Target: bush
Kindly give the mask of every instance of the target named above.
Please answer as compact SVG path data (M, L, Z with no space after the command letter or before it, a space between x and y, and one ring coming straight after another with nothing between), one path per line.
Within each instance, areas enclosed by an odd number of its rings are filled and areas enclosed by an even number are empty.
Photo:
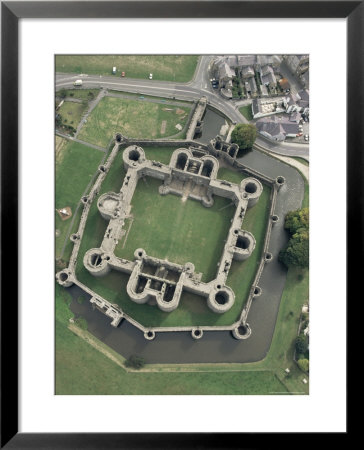
M303 335L299 335L296 339L295 344L295 348L297 353L305 353L307 349L308 345L307 338Z
M309 360L307 359L299 359L297 362L298 365L301 370L305 372L309 372Z
M126 367L130 367L135 369L139 369L141 368L145 365L145 361L142 357L135 355L131 355L124 363L124 364Z

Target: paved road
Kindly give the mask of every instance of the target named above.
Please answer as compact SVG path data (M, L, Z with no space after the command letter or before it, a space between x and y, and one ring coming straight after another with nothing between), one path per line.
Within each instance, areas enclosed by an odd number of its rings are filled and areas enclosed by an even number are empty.
M208 75L208 68L212 61L213 56L201 56L193 80L188 83L180 83L152 80L146 79L146 80L126 78L111 76L77 75L56 73L56 88L72 88L73 84L76 79L83 79L83 87L94 88L102 88L122 90L128 92L187 100L196 100L206 95L209 104L222 112L234 122L241 123L246 123L247 121L243 115L238 111L238 107L234 102L224 99L212 89ZM281 143L275 143L261 137L257 137L256 143L267 150L276 153L287 156L299 156L308 159L308 145L303 144Z

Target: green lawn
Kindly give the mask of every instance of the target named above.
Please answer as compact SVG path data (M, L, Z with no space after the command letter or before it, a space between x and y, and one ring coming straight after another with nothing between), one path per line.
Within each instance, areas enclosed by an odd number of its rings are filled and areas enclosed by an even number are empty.
M157 80L181 82L187 82L191 80L196 68L198 59L198 55L56 55L56 72L96 74L97 75L111 75L114 65L117 69L116 77L120 77L123 70L126 77L148 79L150 73L153 73L153 79Z
M253 120L252 109L251 104L239 108L239 112L249 121Z
M77 103L75 102L65 101L62 105L56 112L62 117L62 123L69 125L72 125L76 129L87 107L87 104Z
M56 185L55 208L60 209L69 206L74 213L84 191L94 175L104 155L99 151L81 144L73 142L67 142L63 141L61 145L59 140L57 143L63 147L56 153ZM56 238L56 258L59 257L64 243L67 236L72 217L63 221L55 211L55 224L56 228L59 232ZM68 257L71 249L67 239L68 253ZM75 224L79 221L75 220Z
M172 136L178 133L177 124L180 124L183 128L186 123L191 109L189 106L182 107L172 106L149 102L144 102L128 99L108 97L104 97L92 112L88 118L87 122L83 127L78 138L100 146L105 146L116 132L121 132L123 135L134 138L150 138L154 139L164 137Z

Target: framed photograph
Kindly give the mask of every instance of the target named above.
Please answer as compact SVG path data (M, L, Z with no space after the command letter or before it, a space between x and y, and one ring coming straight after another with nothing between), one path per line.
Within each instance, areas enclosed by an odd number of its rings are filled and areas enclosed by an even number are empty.
M339 1L245 2L170 2L8 2L2 2L1 137L1 261L1 446L5 448L128 448L133 447L232 448L280 433L339 432L346 437L346 303L359 272L347 255L362 232L361 195L362 148L363 42L364 3ZM310 240L310 290L308 282L308 235ZM335 345L328 345L328 335L335 336ZM311 213L311 229L308 233L308 205Z

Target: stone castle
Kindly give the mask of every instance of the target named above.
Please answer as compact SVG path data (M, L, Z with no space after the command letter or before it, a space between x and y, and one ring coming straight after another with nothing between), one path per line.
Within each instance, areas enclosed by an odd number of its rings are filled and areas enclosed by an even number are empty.
M154 339L156 332L179 331L190 331L194 339L202 338L204 331L230 330L236 339L245 339L252 334L247 319L252 299L261 295L262 290L258 285L264 267L274 256L268 251L271 229L280 220L274 212L276 198L285 181L283 177L273 179L247 168L237 161L238 145L223 141L219 135L207 145L190 140L181 141L181 147L174 151L168 165L146 159L142 145L176 145L176 141L164 141L132 140L116 134L114 147L104 165L99 167L99 174L89 194L81 199L84 206L78 231L70 237L74 245L69 266L56 274L57 282L65 288L75 284L91 295L91 303L112 319L111 325L117 326L124 318L143 331L146 339ZM196 273L193 263L187 261L182 265L148 255L143 248L135 249L133 261L115 257L114 249L124 233L124 222L130 215L132 198L139 180L145 177L160 179L159 195L171 194L200 201L204 207L212 207L215 196L227 198L235 205L235 210L218 265L215 279L207 283L201 281L201 274ZM226 283L232 260L243 261L251 255L256 245L254 236L242 228L246 211L258 202L263 189L262 182L272 186L270 216L259 266L247 300L238 320L229 326L173 327L146 328L129 316L117 304L112 304L77 280L75 269L81 242L91 204L96 200L99 212L107 223L104 236L99 248L89 249L84 255L83 264L94 277L101 277L114 270L128 274L127 293L131 300L139 304L156 304L162 311L169 312L178 308L182 292L186 291L206 298L208 307L216 313L221 314L229 310L235 302L235 293ZM127 172L119 192L110 192L97 196L103 181L118 152L123 147L123 163ZM223 159L247 175L239 184L217 179L219 159Z

